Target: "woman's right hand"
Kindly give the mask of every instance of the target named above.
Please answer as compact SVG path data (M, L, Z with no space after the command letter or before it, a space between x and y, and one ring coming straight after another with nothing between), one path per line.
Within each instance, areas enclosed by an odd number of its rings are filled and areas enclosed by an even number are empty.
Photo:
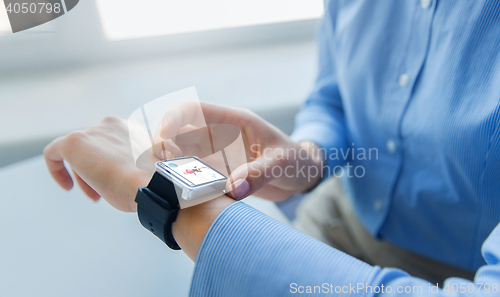
M193 101L181 104L166 112L155 137L155 155L161 159L168 159L180 157L188 154L180 145L176 144L175 137L184 131L193 130L206 124L229 124L239 128L245 145L247 163L240 166L231 173L226 189L234 199L239 200L247 196L252 195L274 201L284 200L294 193L305 191L318 182L321 176L323 160L319 147L313 143L307 142L296 143L283 132L249 110L223 107L218 105ZM198 138L190 141L197 142ZM200 139L198 141L208 141Z

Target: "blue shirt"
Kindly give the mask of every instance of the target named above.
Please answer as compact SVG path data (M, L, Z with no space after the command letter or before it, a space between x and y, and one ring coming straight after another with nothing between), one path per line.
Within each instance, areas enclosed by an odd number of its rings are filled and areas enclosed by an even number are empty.
M337 165L349 165L351 170L336 171L337 176L342 174L356 212L366 229L375 237L382 238L397 246L424 256L473 272L484 263L481 253L481 245L500 219L500 1L476 0L406 0L402 1L340 0L326 1L324 17L319 35L319 73L314 90L298 115L293 140L312 140L327 150L330 175Z
M190 295L195 297L274 296L393 296L421 297L426 296L444 297L475 296L499 296L500 274L500 223L484 244L482 251L487 264L479 269L473 282L458 278L449 278L444 284L443 289L439 289L426 281L413 277L398 269L374 267L354 258L294 229L266 216L242 202L235 202L226 208L216 219L208 231L200 248L196 262ZM453 294L465 290L466 294Z

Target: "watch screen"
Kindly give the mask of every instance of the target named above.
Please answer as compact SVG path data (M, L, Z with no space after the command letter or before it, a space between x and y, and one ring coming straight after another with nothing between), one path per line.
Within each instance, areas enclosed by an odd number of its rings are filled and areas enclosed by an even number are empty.
M197 186L222 179L226 179L226 177L206 164L202 162L197 159L191 157L189 158L184 158L169 160L161 162L166 165L168 169L178 177L187 182L193 186Z

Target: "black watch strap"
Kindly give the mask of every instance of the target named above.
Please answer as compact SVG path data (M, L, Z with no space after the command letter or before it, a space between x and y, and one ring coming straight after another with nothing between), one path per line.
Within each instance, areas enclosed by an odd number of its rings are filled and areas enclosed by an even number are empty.
M181 249L175 240L172 233L172 223L176 220L179 209L179 204L174 184L170 180L155 172L150 182L147 187L140 188L137 193L135 201L138 203L138 216L140 221L143 226L154 234L172 249L177 250Z

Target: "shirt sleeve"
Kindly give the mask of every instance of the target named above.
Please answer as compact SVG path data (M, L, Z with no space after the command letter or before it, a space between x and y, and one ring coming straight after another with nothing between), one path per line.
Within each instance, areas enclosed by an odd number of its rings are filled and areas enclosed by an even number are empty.
M318 34L318 55L319 59L318 68L318 73L313 90L297 115L295 121L295 129L291 137L295 142L306 141L311 141L317 144L328 152L333 148L340 150L347 150L347 136L345 123L343 106L339 90L335 69L334 52L335 54L334 29L335 20L333 12L336 9L329 7L335 4L330 1L325 1L325 14L321 22ZM335 166L344 164L346 161L340 158L329 159L327 164L332 170ZM327 175L333 173L327 171Z
M191 290L191 296L283 296L304 291L306 286L321 286L326 283L324 290L330 284L349 287L358 282L372 283L380 270L341 252L263 214L242 202L235 202L226 208L213 223L202 244L196 261ZM342 296L361 296L352 292Z
M457 278L448 279L445 283L444 289L438 289L424 280L412 277L403 271L393 268L382 269L377 266L371 266L308 236L265 215L242 202L235 202L226 208L217 218L209 229L201 246L196 262L192 283L190 296L294 296L303 292L310 296L322 296L329 294L347 296L402 296L400 291L404 291L404 296L414 297L419 296L499 296L498 285L500 281L500 226L495 229L483 246L483 255L488 264L478 270L474 282ZM467 292L460 295L460 288L467 288ZM447 284L450 291L445 291Z

